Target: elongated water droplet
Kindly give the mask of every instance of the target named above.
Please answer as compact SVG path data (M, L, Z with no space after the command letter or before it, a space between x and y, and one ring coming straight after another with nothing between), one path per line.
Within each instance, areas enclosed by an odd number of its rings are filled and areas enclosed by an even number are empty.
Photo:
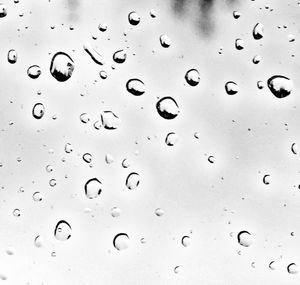
M133 172L129 174L126 180L126 186L129 190L133 190L134 189L139 185L140 181L140 175L138 173L134 172Z
M9 63L13 64L17 62L17 52L13 49L12 49L8 51L8 55L7 58Z
M112 130L116 129L120 126L121 122L121 120L111 111L105 111L101 113L101 119L103 127L108 130Z
M173 146L178 142L178 138L179 139L177 134L173 132L171 132L168 134L167 135L165 139L165 143L169 146Z
M71 77L75 67L74 63L71 57L67 54L63 52L57 52L52 58L50 65L50 72L53 77L59 82L63 82L67 80Z
M43 104L41 103L36 103L33 108L32 110L32 114L35 119L40 119L44 116L45 112L45 109Z
M172 119L176 118L180 111L176 101L171 97L167 96L162 98L157 102L156 107L157 110L159 115L163 118L166 119Z
M297 150L298 148L296 143L293 143L291 146L291 151L295 154L297 154Z
M263 24L259 23L258 23L254 26L253 31L253 36L255 40L259 40L259 39L263 38L264 34L264 28Z
M131 11L133 12L130 12L128 16L128 20L131 25L138 25L140 22L140 17L135 11Z
M69 223L64 220L60 220L57 224L54 231L54 235L56 239L60 241L64 241L68 240L71 236L71 233L72 229Z
M190 246L191 241L190 240L192 239L188 236L183 236L181 242L184 247L186 247Z
M94 199L98 197L101 194L102 190L102 183L96 178L91 178L93 179L89 179L85 184L84 188L86 197L89 199Z
M171 39L166 35L164 34L160 36L160 43L162 47L166 48L170 47L171 43Z
M228 81L225 85L225 90L228 95L236 95L234 94L238 93L239 89L239 87L236 83L232 81Z
M116 51L113 55L113 59L115 62L120 64L125 62L125 61L127 57L127 54L126 53L123 49L121 50Z
M283 98L289 95L290 95L291 92L293 88L293 81L290 79L284 76L280 75L274 75L268 79L267 83L270 90L276 98Z
M125 233L120 233L116 235L113 240L113 245L116 249L120 251L123 250L127 249L129 246L129 236Z
M252 238L251 234L247 231L242 231L237 235L238 243L241 245L245 247L249 247L252 243Z
M41 68L37 65L34 65L30 66L27 70L27 74L30 78L35 79L36 79L40 76L42 72L41 73Z
M85 43L83 46L84 50L87 52L94 62L100 65L103 65L104 63L104 61L102 55L92 47L90 43Z
M195 86L199 84L200 80L200 75L197 69L191 69L187 71L185 75L185 79L187 83L191 86Z
M288 265L287 268L288 273L293 274L297 274L299 270L297 265L294 263L292 263Z
M133 95L138 96L143 95L145 92L145 86L143 82L139 79L131 79L127 81L126 86L127 91Z

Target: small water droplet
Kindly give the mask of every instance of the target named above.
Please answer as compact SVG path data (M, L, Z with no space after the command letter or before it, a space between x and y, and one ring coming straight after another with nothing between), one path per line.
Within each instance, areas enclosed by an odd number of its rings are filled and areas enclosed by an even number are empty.
M89 153L85 153L85 155L84 153L82 157L83 159L86 163L91 163L92 161L92 155Z
M35 237L34 241L34 245L38 248L42 247L44 242L43 237L42 237L39 235Z
M269 268L272 270L275 270L276 268L276 266L275 261L271 261L269 264Z
M107 78L107 74L106 71L103 70L99 72L99 75L101 79L106 79Z
M126 182L126 186L129 190L133 190L134 189L139 185L140 181L140 175L138 173L134 172L130 173L127 177Z
M41 68L37 65L34 65L30 66L27 70L27 74L30 78L35 79L36 79L40 76L42 72L41 73Z
M7 8L5 4L1 3L0 4L0 18L2 18L6 16L7 14Z
M238 243L241 245L245 247L249 247L252 243L252 238L251 234L247 231L242 231L237 235Z
M110 154L106 154L105 158L105 162L108 164L110 164L114 162L114 159L112 155Z
M128 20L131 25L138 25L140 22L140 17L135 11L131 11L133 12L130 12L128 16Z
M237 11L233 11L233 16L236 20L237 19L241 16L241 13Z
M298 266L294 263L292 263L288 265L287 268L288 273L293 274L297 274L299 270L298 271Z
M143 82L139 79L134 78L127 81L126 86L127 91L133 95L138 96L139 96L145 93L145 86Z
M259 39L263 38L264 34L264 28L263 24L259 23L258 23L254 26L253 31L253 36L255 40L259 40Z
M65 146L65 151L66 153L70 153L73 152L73 147L70 143L66 143Z
M210 163L214 163L215 161L215 157L214 156L210 156L209 155L208 160Z
M7 256L8 255L14 255L15 253L15 248L12 246L8 246L6 249Z
M101 113L101 119L103 127L108 130L112 130L116 129L120 126L121 122L121 120L111 111L105 111Z
M85 194L88 199L94 199L98 197L101 194L102 190L102 183L96 178L92 178L87 181L84 186Z
M258 64L261 60L262 59L260 55L258 55L254 56L254 58L252 60L254 64Z
M162 47L166 48L170 47L171 43L171 39L166 35L164 34L160 36L160 43Z
M186 247L190 246L191 241L190 240L192 239L188 236L183 236L181 242L184 247Z
M53 167L51 165L47 165L46 167L46 171L49 173L53 171Z
M126 53L123 49L121 50L116 51L113 55L113 59L115 62L120 64L125 62L125 61L127 57L127 54Z
M155 211L155 215L159 217L163 216L164 214L164 210L160 209L162 208L157 208Z
M228 81L225 85L225 90L228 95L236 95L234 94L238 93L239 89L239 87L236 83L232 81Z
M13 210L13 215L16 217L20 217L21 213L19 209L18 210L17 208Z
M108 27L106 23L101 23L98 25L98 29L102 32L105 32L106 31Z
M156 18L157 16L157 14L155 10L151 9L149 13L152 18Z
M121 213L121 209L117 207L113 207L111 210L111 216L115 218L115 217L119 217Z
M276 98L283 98L289 95L290 95L291 92L293 88L293 81L290 79L284 76L280 75L274 75L268 79L267 83L270 90Z
M116 249L120 251L123 250L127 249L129 246L129 236L125 233L120 233L116 235L113 240L113 245Z
M85 113L82 113L80 116L80 118L81 122L86 124L87 123L90 121L90 117L89 114Z
M271 175L268 174L264 175L263 179L263 183L266 185L269 185L271 180L270 181L270 176Z
M168 133L165 139L165 141L166 145L170 146L174 146L178 141L179 138L177 134L173 132L169 132L171 133Z
M129 161L127 161L129 160L125 158L122 162L122 167L124 168L128 168L130 165Z
M57 183L56 179L50 179L49 184L52 188L53 187L57 185Z
M197 86L199 84L200 80L200 75L198 70L196 69L191 69L187 71L185 75L185 79L187 83L191 86Z
M13 49L12 49L8 51L8 55L7 58L9 63L13 64L17 62L17 52Z
M38 202L42 201L42 194L39 192L35 192L32 197L34 198L32 199L36 202Z
M176 101L171 97L167 96L162 98L157 102L156 107L158 113L162 118L167 119L174 119L180 113L179 108Z
M297 150L298 148L296 143L293 143L291 146L291 151L295 154L297 154Z
M45 112L45 108L43 104L41 103L37 103L33 106L32 113L33 117L36 119L40 119L44 116Z
M257 84L258 89L263 89L265 85L263 81L258 81Z
M57 52L52 58L50 65L50 72L51 74L57 81L62 82L66 81L71 77L75 67L74 63L71 57L67 54L63 52Z
M175 274L178 274L180 271L180 267L179 266L175 266L174 271Z
M72 229L69 223L64 220L60 220L57 224L54 231L54 235L56 239L60 241L64 241L68 240L71 236L71 233Z
M240 39L236 39L235 44L235 46L237 50L241 50L244 49L245 44L244 41L245 40L243 40L239 38Z

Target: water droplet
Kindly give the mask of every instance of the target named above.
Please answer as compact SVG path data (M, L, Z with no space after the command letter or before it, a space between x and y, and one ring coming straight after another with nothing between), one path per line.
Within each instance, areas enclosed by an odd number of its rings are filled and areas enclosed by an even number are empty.
M208 160L210 163L214 163L215 161L215 157L214 156L210 156L209 155Z
M110 164L114 162L114 159L112 155L110 154L106 154L105 158L105 162L108 164Z
M51 74L57 81L62 82L66 81L71 77L75 67L74 63L71 57L67 54L63 52L57 52L52 58L50 66L50 72Z
M179 266L175 266L174 271L175 274L178 274L180 271L180 267Z
M230 95L236 95L234 94L238 93L239 89L239 87L236 83L232 81L228 81L225 85L225 89L227 94Z
M60 241L64 241L68 240L71 236L71 233L72 229L69 223L64 220L60 220L57 224L54 231L54 235L56 239Z
M275 270L276 269L275 262L276 261L272 261L269 263L269 267L271 270Z
M259 40L259 39L263 38L264 34L264 28L263 24L259 23L258 23L254 26L253 31L253 36L255 40Z
M241 13L237 11L233 11L233 16L236 20L237 19L241 16Z
M49 184L52 188L53 187L56 186L57 182L56 179L50 179Z
M174 146L178 141L178 135L176 133L172 132L168 133L165 139L165 143L169 146Z
M150 12L151 13L149 13L152 18L156 18L157 14L155 10L151 9Z
M184 247L186 247L190 246L191 240L190 242L190 237L188 236L183 236L181 242Z
M179 108L176 101L171 97L167 96L162 98L157 102L156 107L157 111L162 118L167 119L174 119L180 113Z
M35 79L37 79L41 74L41 68L37 65L34 65L30 66L27 70L27 74L30 78Z
M115 62L120 64L125 62L125 61L127 57L127 54L126 53L123 49L121 50L116 51L113 55L113 59Z
M191 69L187 71L185 75L185 79L187 83L191 86L195 86L199 84L200 80L200 75L197 69Z
M14 209L13 211L13 215L16 217L20 217L21 213L19 209Z
M99 72L99 75L101 79L106 79L107 78L107 74L106 71L103 70Z
M82 155L84 156L82 157L85 162L87 163L91 163L92 161L92 155L90 153L86 153Z
M295 154L297 154L297 148L298 148L296 143L293 143L291 146L291 151Z
M146 243L146 239L145 238L141 238L140 241L143 245L144 244Z
M105 111L101 113L101 119L103 127L108 130L112 130L116 129L120 126L121 122L121 120L111 111Z
M15 253L15 248L12 246L8 246L6 249L7 256L8 255L14 255Z
M13 49L12 49L8 51L8 55L7 58L9 63L13 64L17 62L17 52Z
M92 47L89 43L85 43L83 46L84 50L87 52L94 62L100 65L103 65L104 63L104 61L102 55Z
M2 18L6 16L7 14L7 9L6 5L5 5L1 3L0 4L0 18Z
M265 85L263 81L258 81L257 84L258 89L263 89Z
M129 161L127 161L129 160L125 158L122 162L122 167L124 168L128 168L130 165Z
M289 42L294 42L295 40L295 35L291 34L289 34L288 37Z
M106 31L108 27L106 23L101 23L98 25L98 29L102 32L105 32Z
M160 43L162 47L166 48L170 47L171 43L171 39L166 35L164 34L160 36Z
M293 274L297 274L299 270L298 271L298 266L294 263L292 263L288 265L287 268L288 273Z
M200 138L200 133L199 132L195 132L194 135L195 138L198 139Z
M0 274L0 280L4 280L3 281L7 280L7 276L5 274L1 273ZM1 12L0 14L1 15ZM1 17L2 16L0 16L0 17Z
M84 186L85 192L86 197L89 199L94 199L98 197L101 194L102 190L102 183L96 178L92 178L87 181Z
M41 103L37 103L33 106L32 113L33 117L36 119L40 119L44 116L45 112L45 108L43 104Z
M65 152L67 153L71 153L73 151L73 147L70 143L66 143L65 146Z
M267 83L270 90L276 98L283 98L289 95L290 95L291 92L293 88L293 81L290 79L284 76L280 75L274 75L268 79Z
M34 241L34 245L38 248L42 247L44 242L43 238L39 235L35 237Z
M240 39L236 39L235 44L235 46L237 50L241 50L244 49L244 44L245 46L244 40Z
M117 207L113 207L111 210L111 216L115 218L115 217L119 217L121 213L121 209Z
M251 265L252 268L255 268L256 267L256 263L254 262L252 262Z
M271 175L267 174L266 175L265 174L263 178L263 182L265 185L269 185L270 183L270 176Z
M90 121L90 116L86 113L82 113L80 116L80 118L81 122L86 124L87 123Z
M140 175L138 173L134 172L133 172L129 174L126 180L126 186L129 190L133 190L134 189L139 185L140 181Z
M132 12L130 12L128 16L128 20L131 25L138 25L140 22L140 16L134 11Z
M238 243L241 245L245 247L249 247L252 243L252 239L251 234L247 231L242 231L237 235Z
M129 246L129 236L125 233L120 233L116 235L113 240L113 245L116 249L120 251L123 250L127 249Z
M132 94L132 95L139 96L145 93L145 87L144 82L139 79L131 79L127 81L126 86L128 92Z
M53 167L51 165L47 165L46 167L46 171L49 173L53 171Z
M155 211L155 215L159 217L163 216L164 215L164 211L160 208L157 208Z
M94 124L94 128L97 130L101 129L102 125L103 124L99 121L96 121Z
M34 198L32 199L36 202L38 202L42 201L42 196L40 192L35 192L32 197Z
M258 64L261 60L262 59L260 55L255 55L257 56L254 56L253 60L252 60L254 64Z

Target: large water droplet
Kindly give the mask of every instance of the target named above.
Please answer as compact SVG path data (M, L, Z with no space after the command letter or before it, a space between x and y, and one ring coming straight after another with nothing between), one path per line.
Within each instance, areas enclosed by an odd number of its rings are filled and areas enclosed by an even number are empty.
M288 265L287 268L288 273L293 274L297 274L299 270L297 265L294 263L292 263Z
M238 93L239 89L239 87L236 83L232 81L228 81L225 85L225 89L227 94L230 95L236 95L234 94Z
M174 132L170 132L166 137L165 142L168 146L174 146L178 141L178 135L175 133Z
M130 12L128 16L128 20L131 25L138 25L140 22L140 16L134 11L132 12Z
M164 34L160 36L160 43L162 47L166 48L170 47L171 43L171 39L166 35Z
M102 190L102 184L97 178L93 178L91 179L90 179L86 182L84 187L85 191L85 194L88 199L92 199L96 198L101 194Z
M276 98L283 98L289 95L290 95L291 92L293 88L293 81L290 79L284 76L280 75L274 75L268 79L267 83L270 90Z
M50 66L50 72L53 77L59 82L63 82L67 80L71 77L75 67L74 63L71 57L67 54L63 52L57 52L52 58Z
M45 109L43 104L41 103L36 103L33 108L32 110L32 114L35 119L40 119L44 116L45 112Z
M259 23L258 23L254 26L253 31L253 36L255 40L259 40L259 39L263 38L264 34L264 28L263 24Z
M140 181L140 175L138 173L134 172L133 172L129 174L126 180L126 186L129 190L133 190L134 189L139 185Z
M251 234L247 231L242 231L237 235L238 243L241 245L245 247L249 247L252 243L252 238Z
M120 126L121 122L121 120L111 111L105 111L101 113L101 118L102 124L105 129L112 130L116 129Z
M120 233L116 235L113 240L113 245L116 249L120 251L123 250L127 249L129 246L129 236L125 233Z
M128 92L132 94L132 95L139 96L145 93L145 87L144 82L139 79L131 79L127 81L126 86Z
M120 50L116 51L113 55L113 59L115 62L120 64L125 62L125 61L127 57L127 55L125 51L123 50Z
M30 78L35 79L37 79L41 74L41 68L37 65L34 65L30 66L27 70L27 74Z
M64 220L62 220L58 222L55 228L54 233L55 238L60 241L64 241L68 240L71 236L71 232L72 230L70 224Z
M167 96L168 97L164 97L159 100L156 105L156 108L160 116L165 119L174 119L180 113L179 108L176 101L171 97Z
M12 49L8 51L8 55L7 58L9 63L13 64L17 62L17 52L13 49Z
M197 69L191 69L187 71L185 75L185 79L187 83L191 86L195 86L199 84L200 80L200 75Z

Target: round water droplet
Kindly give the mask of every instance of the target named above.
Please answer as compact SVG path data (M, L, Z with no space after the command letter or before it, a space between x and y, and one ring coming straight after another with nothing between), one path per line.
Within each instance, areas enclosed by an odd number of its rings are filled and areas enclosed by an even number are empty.
M156 18L157 14L155 10L151 9L150 12L151 13L149 13L152 18Z
M8 55L7 58L9 63L13 64L17 62L17 52L13 49L12 49L8 51Z
M261 60L262 59L260 55L255 55L257 56L254 56L253 60L252 60L254 64L258 64Z
M86 113L82 113L80 116L80 118L81 122L86 124L87 123L90 121L90 116Z
M85 194L88 199L94 199L98 197L101 194L102 190L102 183L96 178L91 178L93 179L89 179L85 184L84 188L85 190Z
M264 28L263 24L259 23L258 23L254 26L253 31L253 36L255 40L259 40L259 39L263 38L264 34Z
M2 18L6 16L7 14L7 8L5 4L1 3L0 4L0 18Z
M16 217L20 217L21 213L22 212L18 209L14 209L13 211L13 215Z
M215 157L214 156L210 156L209 155L208 160L210 163L214 163L215 161Z
M71 77L75 67L74 63L71 57L67 54L63 52L57 52L52 58L50 66L50 72L53 77L59 82L63 82L67 80Z
M106 71L103 70L99 72L99 75L101 79L106 79L107 78L107 74Z
M121 209L117 207L113 207L111 210L111 216L115 218L115 217L119 217L121 213Z
M50 179L49 184L52 188L53 187L56 186L57 182L56 179Z
M269 268L272 270L275 270L276 268L276 266L275 261L271 261L269 264Z
M241 39L236 39L235 44L235 46L237 50L241 50L244 49L244 45L245 45L244 41Z
M44 116L45 112L45 108L43 104L41 103L37 103L33 106L32 113L33 117L36 119L40 119Z
M194 135L195 138L198 139L200 138L200 133L199 132L195 132Z
M241 13L237 11L233 11L233 16L236 20L237 19L241 16Z
M102 32L105 32L106 31L108 27L106 23L101 23L98 25L98 29Z
M186 247L190 246L191 241L190 240L192 239L188 236L183 236L181 242L184 247Z
M140 16L134 11L132 12L130 12L128 16L128 20L131 25L138 25L140 22Z
M114 162L114 159L112 155L110 154L106 154L105 158L105 162L108 164L110 164Z
M14 255L15 253L15 248L12 246L8 246L6 249L7 256L8 255Z
M289 95L290 95L291 92L293 88L293 81L290 79L284 76L280 75L276 75L271 77L270 77L267 82L269 88L275 97L279 98L283 98Z
M288 37L289 42L294 42L295 40L295 35L291 34L289 34Z
M127 57L127 55L125 51L123 50L120 50L116 51L113 55L113 59L115 62L120 64L125 62L125 61Z
M175 266L174 271L175 274L178 274L180 271L180 267L179 266Z
M166 48L170 47L171 43L171 39L166 35L164 34L160 36L160 43L162 47Z
M86 153L82 155L84 156L82 157L85 162L87 163L91 163L92 161L92 155L90 153Z
M263 81L258 81L257 84L258 89L263 89L265 85Z
M155 211L155 215L159 217L163 216L164 215L164 211L160 208L157 208Z
M143 82L139 79L131 79L127 81L126 86L127 91L133 95L138 96L139 96L145 93L145 86Z
M43 238L39 235L35 237L34 241L34 245L38 248L42 247L44 242Z
M46 171L49 173L53 171L53 167L51 165L47 165L46 167Z
M238 243L241 245L245 247L249 247L252 243L252 238L251 234L247 231L242 231L237 235Z
M112 130L116 129L120 126L121 122L121 120L111 111L103 111L101 115L101 119L103 127L108 130Z
M41 68L37 65L34 65L30 66L27 70L27 74L30 78L35 79L36 79L40 76L42 72L41 73Z
M130 165L129 161L127 161L129 160L125 158L122 162L122 167L124 168L128 168Z
M133 172L129 174L126 180L126 186L129 190L133 190L134 189L139 185L140 181L140 175L138 173L134 172Z
M291 151L295 154L297 154L297 150L298 148L296 143L293 143L291 146Z
M146 243L146 239L145 238L141 238L140 241L143 245L144 244Z
M162 118L167 119L174 119L180 113L179 108L176 101L171 97L167 96L162 98L157 102L156 107L158 113Z
M0 274L0 280L4 280L3 281L7 280L7 276L5 274L1 273ZM1 14L0 13L0 15L1 15Z
M195 86L199 84L200 80L200 75L197 69L191 69L187 71L185 75L185 79L187 83L191 86Z
M127 249L129 246L129 236L125 233L120 233L116 235L113 240L113 245L116 249L120 251L123 250Z
M292 263L288 265L287 268L288 273L293 274L297 274L299 270L297 265L294 263Z
M263 179L263 183L266 185L269 185L271 180L270 181L270 176L271 175L268 174L264 175Z
M228 95L236 95L234 94L238 93L239 89L239 87L236 83L232 81L228 81L225 85L225 90Z
M40 192L35 192L32 197L34 198L32 199L36 202L38 202L42 201L42 196Z
M72 229L69 223L64 220L62 220L58 222L55 228L54 233L55 238L60 241L64 241L68 240L71 236L71 233Z
M66 143L65 146L65 151L66 153L70 153L73 152L73 147L70 143Z
M178 142L178 138L179 139L177 134L173 132L171 132L168 134L167 135L165 139L165 143L169 146L173 146Z

